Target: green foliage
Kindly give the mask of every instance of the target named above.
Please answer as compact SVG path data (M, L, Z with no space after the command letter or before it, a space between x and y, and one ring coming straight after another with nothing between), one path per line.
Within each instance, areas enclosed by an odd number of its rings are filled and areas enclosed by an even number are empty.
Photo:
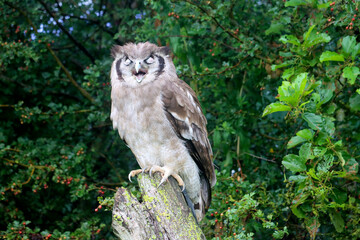
M291 0L285 1L196 1L192 0L156 1L30 1L8 0L0 2L0 120L0 237L9 239L111 239L111 210L116 187L130 187L136 194L136 185L129 185L125 179L129 171L137 167L134 157L112 129L109 117L110 105L109 71L112 60L109 52L113 44L123 44L130 41L147 41L169 46L173 52L173 59L179 77L189 83L198 95L208 122L209 138L212 142L215 164L219 166L218 181L213 191L213 200L205 219L201 224L208 239L356 239L359 235L360 211L359 186L360 106L359 57L360 51L358 3L354 1Z

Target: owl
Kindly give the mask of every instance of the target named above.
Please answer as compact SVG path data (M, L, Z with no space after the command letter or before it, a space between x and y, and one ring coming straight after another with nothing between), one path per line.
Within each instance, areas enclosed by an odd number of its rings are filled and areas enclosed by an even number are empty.
M182 188L186 190L198 222L203 218L211 200L211 188L217 183L212 158L213 154L208 138L206 127L207 122L195 93L184 81L178 78L168 47L160 47L148 42L143 43L129 43L123 46L116 45L110 50L114 59L111 69L111 118L113 126L132 151L135 156L140 168L129 173L129 179L140 173L145 172L153 173L160 171L162 178L159 186L165 182L169 176L174 177Z

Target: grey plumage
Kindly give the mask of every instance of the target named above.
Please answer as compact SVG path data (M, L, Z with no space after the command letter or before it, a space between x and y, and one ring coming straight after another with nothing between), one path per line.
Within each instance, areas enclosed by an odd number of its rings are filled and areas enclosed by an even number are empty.
M198 221L202 219L205 213L205 209L209 206L211 198L211 187L215 185L216 181L212 159L212 150L207 136L206 119L203 114L198 100L194 92L184 81L180 80L176 74L175 67L170 56L170 50L166 47L160 47L147 42L135 44L131 43L121 46L114 46L111 51L114 60L111 71L112 98L111 117L114 129L118 130L120 137L125 140L136 157L141 168L146 171L158 171L162 173L164 182L170 174L177 179L180 185L184 183L190 198L193 203ZM128 176L133 176L142 171L134 170Z

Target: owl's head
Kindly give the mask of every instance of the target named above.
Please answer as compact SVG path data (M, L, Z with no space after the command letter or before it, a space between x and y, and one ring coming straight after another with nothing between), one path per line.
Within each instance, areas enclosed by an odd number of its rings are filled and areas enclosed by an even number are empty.
M112 83L119 81L130 87L136 87L151 82L155 80L164 73L169 74L176 74L175 69L170 56L170 49L167 47L158 47L157 45L147 42L143 43L129 43L122 46L116 45L111 49L111 53L114 59L111 70L111 77Z

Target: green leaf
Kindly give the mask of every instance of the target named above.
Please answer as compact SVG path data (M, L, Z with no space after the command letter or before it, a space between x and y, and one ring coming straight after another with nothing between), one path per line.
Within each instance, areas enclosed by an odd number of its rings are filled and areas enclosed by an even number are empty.
M312 130L308 129L304 129L299 131L295 134L298 136L303 138L307 140L311 140L313 138L314 134Z
M298 136L295 136L291 138L287 145L288 150L289 149L296 146L297 145L306 141L307 141L307 140L303 138Z
M354 158L350 158L346 163L344 167L347 172L347 174L354 175L356 175L358 172L359 168L359 164Z
M360 71L358 67L353 66L351 67L345 67L343 70L343 77L349 79L349 83L352 85L354 84L357 77L360 73Z
M337 232L341 233L342 232L343 232L345 224L340 212L334 211L336 210L331 210L330 213L330 217L331 221L335 228Z
M305 162L306 164L306 159L302 159L302 158L298 156L293 154L288 154L290 155L286 155L283 160L282 163L285 167L287 169L295 173L297 172L306 171L306 167Z
M327 149L323 147L315 147L313 150L314 155L317 157L321 157L326 153Z
M317 171L321 174L327 173L330 168L331 167L332 167L334 159L334 156L331 154L326 154L317 166Z
M356 37L354 36L347 36L343 38L342 43L343 52L345 53L345 56L350 56L353 52L355 50L356 44Z
M308 48L316 45L322 43L326 43L330 41L331 39L331 37L325 33L318 34L313 32L305 42L304 40L303 46L304 48ZM313 60L312 66L313 65L317 62Z
M306 215L299 207L298 209L298 205L294 205L290 207L292 208L291 209L294 215L299 218L305 218L306 216Z
M322 128L323 121L322 117L313 113L309 113L307 112L303 114L302 113L302 118L306 121L311 129L316 130L321 130Z
M291 79L289 78L294 75L294 68L287 68L289 69L285 69L282 75L282 78L287 80Z
M311 147L311 143L306 143L304 144L300 147L299 154L300 157L307 160L308 159L313 159L315 157L312 153Z
M327 8L329 7L331 2L330 1L322 4L319 4L317 7L318 9Z
M297 46L300 46L300 41L293 35L285 35L281 36L279 40L283 43L285 43L283 44L289 43L293 44Z
M317 25L313 24L315 25L312 25L304 35L304 42L306 42L309 38L311 33L315 27Z
M276 22L272 22L270 27L265 31L265 35L276 34L280 34L283 29L285 28L284 24Z
M360 95L354 94L356 95L352 95L349 100L351 110L356 112L359 111L360 111Z
M309 175L313 178L317 180L319 180L319 179L315 172L314 168L312 168L306 173Z
M299 182L303 182L308 178L307 176L299 175L292 175L294 176L290 176L288 180L291 181L297 182L301 183Z
M213 134L213 137L214 147L220 147L221 139L221 135L219 130L215 130Z
M360 88L355 91L359 94L360 94Z
M275 102L270 104L264 109L262 117L266 116L267 115L275 112L284 111L291 111L291 107L280 102Z
M298 96L302 95L305 89L307 81L307 74L309 73L302 73L298 75L294 81L293 85L294 85L296 93L297 97Z
M320 57L320 62L329 61L344 61L344 56L341 54L335 53L337 52L326 51L325 53L324 51Z
M286 7L292 6L296 6L307 5L308 3L307 1L303 0L288 0L290 1L286 1L285 6Z
M333 192L333 194L331 194L331 198L333 198L336 203L341 204L345 203L347 199L347 193L344 191L342 191L338 189L334 189Z

